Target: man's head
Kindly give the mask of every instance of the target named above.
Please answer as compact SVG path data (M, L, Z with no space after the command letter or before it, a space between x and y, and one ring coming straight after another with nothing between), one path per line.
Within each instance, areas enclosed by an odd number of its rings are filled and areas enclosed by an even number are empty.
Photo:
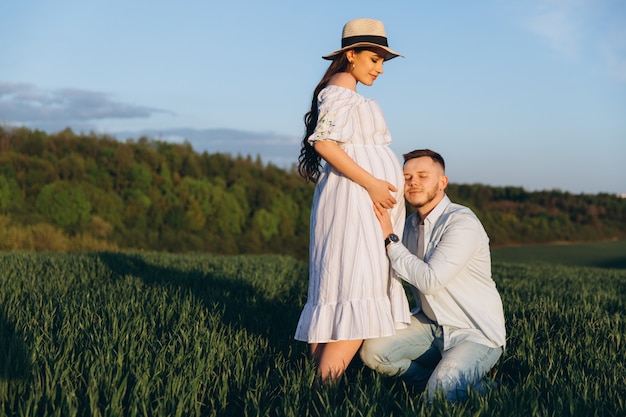
M445 162L442 156L436 152L428 149L415 150L404 155L404 168L403 168L405 180L404 191L405 198L413 207L417 209L423 220L430 212L441 200L445 194L445 189L448 183L448 179L445 173Z

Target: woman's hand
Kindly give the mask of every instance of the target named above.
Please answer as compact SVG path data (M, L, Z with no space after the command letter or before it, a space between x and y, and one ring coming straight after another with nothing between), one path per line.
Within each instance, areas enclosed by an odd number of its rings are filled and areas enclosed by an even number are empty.
M392 209L397 202L394 196L389 193L391 192L396 192L397 188L392 184L386 181L378 179L374 179L369 185L365 187L367 191L375 206L375 207L385 209Z
M374 205L374 211L379 222L384 236L386 237L390 234L394 232L390 217L387 209L382 208Z
M354 162L351 158L335 141L328 140L314 142L315 150L329 163L343 175L365 188L374 204L379 207L388 209L393 208L397 201L390 191L396 193L397 189L393 184L375 177L367 171Z

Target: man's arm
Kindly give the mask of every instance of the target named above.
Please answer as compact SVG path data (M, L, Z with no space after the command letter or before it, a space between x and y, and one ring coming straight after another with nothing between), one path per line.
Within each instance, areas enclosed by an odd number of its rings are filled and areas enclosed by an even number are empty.
M447 225L444 234L429 258L427 263L421 260L402 245L390 245L387 252L393 269L401 278L413 285L424 294L434 294L447 286L449 282L455 279L468 264L482 242L481 236L470 218L457 218L452 223Z
M424 294L435 294L443 288L459 274L468 264L483 243L484 236L482 227L477 219L470 215L458 214L445 225L442 237L426 263L421 260L400 243L387 245L387 253L392 267L398 276L415 287ZM375 210L385 237L393 232L389 216L386 210Z

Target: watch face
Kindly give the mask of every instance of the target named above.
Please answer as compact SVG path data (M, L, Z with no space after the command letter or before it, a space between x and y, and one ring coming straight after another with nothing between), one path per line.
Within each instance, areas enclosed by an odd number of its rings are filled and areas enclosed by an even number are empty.
M390 243L394 242L393 243L399 242L399 237L395 234L391 233L393 234L388 235L384 242L385 247L387 247Z

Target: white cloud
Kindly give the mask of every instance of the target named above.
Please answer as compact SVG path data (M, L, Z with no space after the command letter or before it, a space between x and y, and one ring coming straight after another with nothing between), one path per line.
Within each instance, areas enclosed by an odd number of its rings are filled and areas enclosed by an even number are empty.
M589 19L594 17L590 10L593 4L591 0L540 0L536 5L536 12L526 20L526 28L546 41L549 46L560 55L570 59L578 59L583 51Z
M529 18L528 26L531 31L543 38L548 42L549 46L560 54L570 58L578 58L580 51L580 41L579 25L575 18L572 17L568 10L561 8L557 8L541 12L530 19Z
M626 81L626 8L621 0L538 0L535 4L534 12L524 19L524 26L530 31L546 42L549 48L560 56L573 61L586 62L595 67L601 64L601 70L611 78L621 81Z
M111 100L104 93L71 88L46 91L27 83L0 82L0 124L11 126L24 126L54 133L69 127L74 131L97 131L96 122L105 119L118 119L147 118L156 113L171 113L158 109L132 105ZM255 157L260 155L264 162L270 162L282 167L289 167L296 162L299 154L300 138L270 132L251 132L232 129L207 129L167 128L136 131L111 131L103 132L122 140L137 139L143 136L154 139L180 143L188 141L196 151L220 152L234 155L239 154Z
M42 124L50 124L62 126L79 124L102 119L148 118L155 113L164 113L164 110L113 101L105 93L71 88L67 88L47 91L27 83L16 83L0 82L0 114L3 122L8 122L14 124L34 125L38 127Z
M178 143L189 142L196 152L223 153L255 157L259 155L264 163L271 162L279 167L290 168L292 164L297 163L298 156L300 151L300 138L271 132L254 132L231 129L206 129L173 128L158 130L152 129L135 132L131 131L112 133L118 140L137 139L143 136L153 139Z
M626 83L626 23L622 24L614 23L607 32L606 38L600 41L599 46L602 54L607 64L608 68L607 72L612 78Z

